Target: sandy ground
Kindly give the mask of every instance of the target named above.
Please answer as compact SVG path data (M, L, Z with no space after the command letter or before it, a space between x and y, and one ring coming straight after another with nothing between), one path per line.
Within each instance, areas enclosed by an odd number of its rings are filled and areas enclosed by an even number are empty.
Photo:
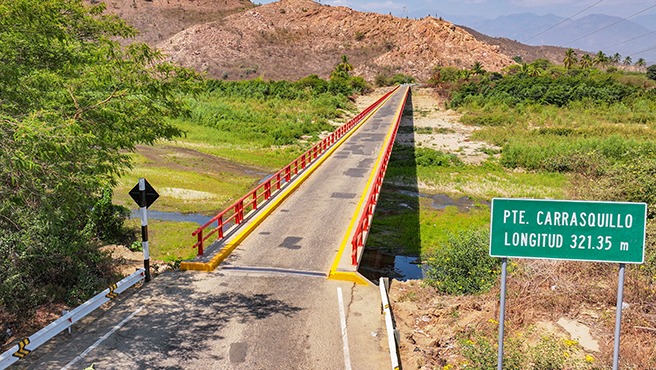
M400 131L397 137L397 143L433 149L458 155L464 162L474 164L483 162L488 156L482 149L493 148L488 144L483 142L470 140L470 136L477 129L472 126L467 126L459 122L460 114L444 107L444 102L431 88L412 88L412 101L413 113L411 117L407 112L401 123Z

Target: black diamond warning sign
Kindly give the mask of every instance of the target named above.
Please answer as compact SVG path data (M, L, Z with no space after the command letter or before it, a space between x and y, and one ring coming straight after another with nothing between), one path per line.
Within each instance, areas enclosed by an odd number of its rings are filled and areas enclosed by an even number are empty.
M139 182L129 193L129 194L139 207L145 207L147 208L155 202L159 195L151 185L144 179L145 186L145 190L139 190Z

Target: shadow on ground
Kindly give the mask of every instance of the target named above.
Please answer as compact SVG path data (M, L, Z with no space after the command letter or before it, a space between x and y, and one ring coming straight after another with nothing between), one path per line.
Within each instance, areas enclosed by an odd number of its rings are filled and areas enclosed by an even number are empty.
M421 269L418 264L421 251L419 215L420 209L417 176L417 166L415 154L415 142L412 140L401 145L397 140L394 146L375 212L370 233L368 237L359 272L372 281L377 283L380 277L388 277L402 280L421 277ZM398 132L411 132L415 131L412 92L410 89Z

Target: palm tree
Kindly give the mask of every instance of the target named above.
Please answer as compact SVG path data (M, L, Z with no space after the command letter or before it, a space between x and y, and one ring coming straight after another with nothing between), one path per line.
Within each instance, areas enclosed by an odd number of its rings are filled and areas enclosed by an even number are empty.
M646 67L646 60L644 58L640 58L636 61L635 66L636 66L640 69L644 69L642 68Z
M486 73L481 63L477 61L470 67L471 72L476 75L482 75Z
M582 68L586 69L591 67L593 63L593 61L590 55L586 54L585 54L581 57L580 62L580 64Z
M611 58L611 62L615 64L617 64L619 63L621 59L621 55L620 54L616 52Z
M563 60L565 67L568 70L578 62L577 55L575 51L571 48L569 48L565 53L565 57Z
M343 55L342 54L340 63L337 64L334 70L331 75L331 77L341 77L348 78L349 76L349 72L353 70L353 66L349 63L348 57L347 55Z
M632 58L630 56L626 56L623 61L623 64L626 66L630 66L632 63Z
M609 57L602 51L600 50L595 56L593 60L593 64L597 67L603 67L607 65L609 61Z

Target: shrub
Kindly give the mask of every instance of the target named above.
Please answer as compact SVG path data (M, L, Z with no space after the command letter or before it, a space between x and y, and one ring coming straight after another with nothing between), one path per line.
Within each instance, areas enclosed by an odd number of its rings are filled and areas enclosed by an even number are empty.
M435 166L439 167L458 166L462 165L463 163L457 155L444 153L440 151L426 148L415 148L415 161L418 166L429 167Z
M656 64L648 67L647 70L646 74L647 78L651 79L652 80L656 80Z
M131 232L124 225L130 214L129 208L122 206L112 204L112 196L113 192L111 188L107 188L102 191L101 196L92 209L89 216L89 221L86 227L93 236L106 243L118 243L129 244L131 235Z
M488 255L489 233L486 229L463 231L457 234L450 235L447 243L439 248L435 254L427 258L425 263L426 271L425 279L427 283L443 293L455 295L483 293L487 291L493 287L498 278L502 259L493 258Z

